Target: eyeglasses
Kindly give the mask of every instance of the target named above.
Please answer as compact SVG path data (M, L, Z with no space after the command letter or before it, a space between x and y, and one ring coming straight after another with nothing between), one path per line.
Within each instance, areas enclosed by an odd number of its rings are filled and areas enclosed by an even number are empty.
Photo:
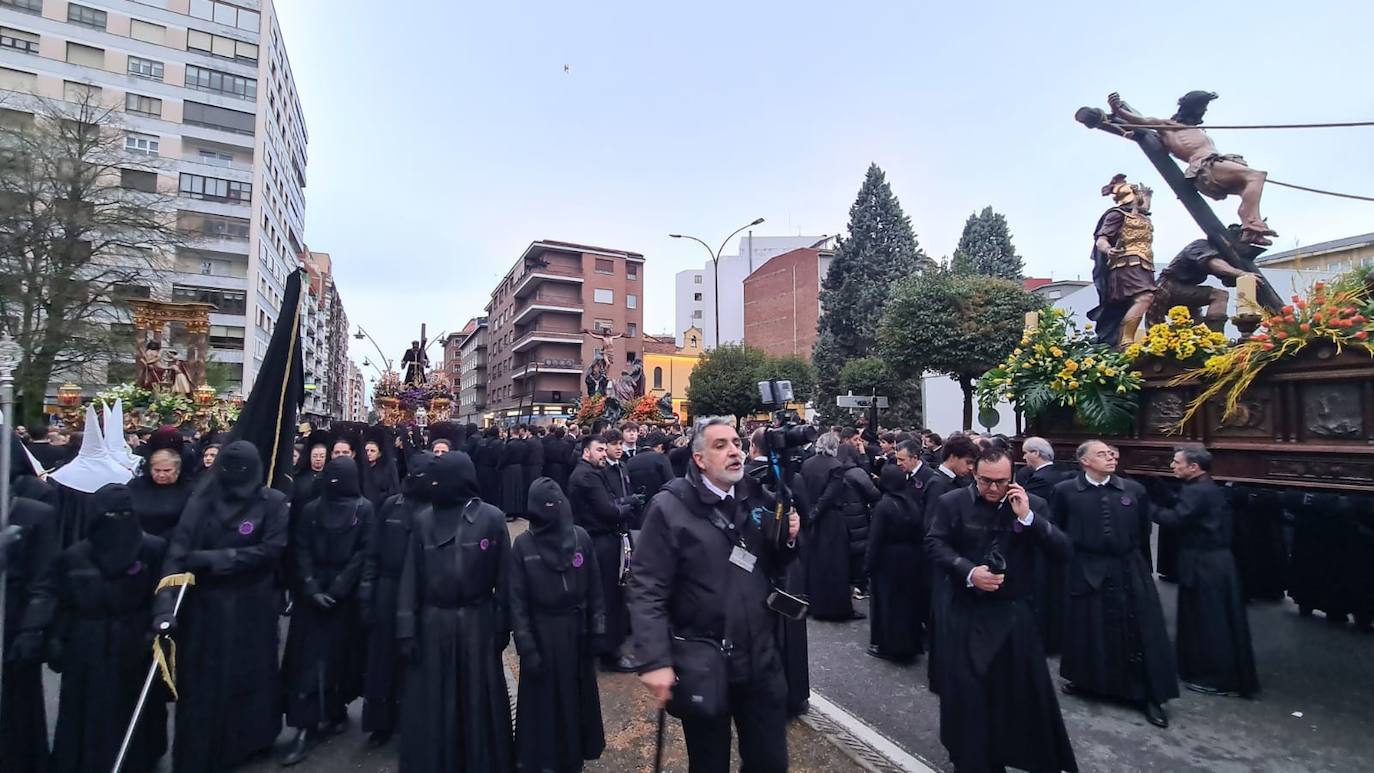
M976 476L975 480L978 485L985 488L999 488L1007 486L1011 483L1011 479L991 479L980 476Z

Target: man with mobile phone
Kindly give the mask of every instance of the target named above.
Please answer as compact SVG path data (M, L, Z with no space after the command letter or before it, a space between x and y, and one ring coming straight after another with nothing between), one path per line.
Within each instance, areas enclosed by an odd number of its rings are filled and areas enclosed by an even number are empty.
M1011 460L1001 448L991 447L981 452L974 466L974 485L947 492L938 499L924 546L949 590L948 606L940 623L941 659L933 687L940 697L940 737L956 770L986 771L1010 768L1038 771L1077 771L1076 764L1046 662L1031 604L1036 564L1043 560L1064 561L1072 549L1067 536L1054 525L1048 504L1013 482Z

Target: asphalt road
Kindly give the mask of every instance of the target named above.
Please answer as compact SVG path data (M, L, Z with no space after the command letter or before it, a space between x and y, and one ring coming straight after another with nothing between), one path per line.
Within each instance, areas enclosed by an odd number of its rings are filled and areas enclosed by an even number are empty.
M1263 693L1255 700L1203 696L1183 689L1181 697L1169 703L1170 729L1154 729L1134 707L1092 701L1060 694L1061 709L1082 771L1167 771L1171 773L1216 773L1374 770L1374 728L1368 713L1374 702L1374 660L1369 657L1374 638L1349 626L1330 626L1320 616L1301 618L1292 602L1251 603L1249 615ZM952 770L938 738L938 699L926 689L925 659L905 668L867 656L868 624L866 620L846 623L809 623L812 687L939 771ZM1172 635L1176 592L1175 585L1159 582L1160 594ZM1057 677L1058 659L1050 659L1051 672Z

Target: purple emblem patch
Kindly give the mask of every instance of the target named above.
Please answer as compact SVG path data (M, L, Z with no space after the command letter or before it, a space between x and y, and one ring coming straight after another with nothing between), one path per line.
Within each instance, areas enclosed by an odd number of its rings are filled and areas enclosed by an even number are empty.
M1132 499L1128 496L1123 496L1120 501L1123 506L1130 506L1132 503Z
M581 552L575 552L572 559L572 567L579 568L583 566L585 558Z
M136 575L142 572L144 568L144 563L140 561L136 561L127 569L127 574L131 576Z
M924 482L918 479L914 481L914 487L919 490L924 488Z
M352 519L351 526L356 526L359 524L359 520L357 516L355 514Z
M484 551L490 548L490 540L487 538L483 538L479 544L479 548Z
M238 532L240 535L247 536L252 534L255 529L253 523L249 521L244 521L238 528Z

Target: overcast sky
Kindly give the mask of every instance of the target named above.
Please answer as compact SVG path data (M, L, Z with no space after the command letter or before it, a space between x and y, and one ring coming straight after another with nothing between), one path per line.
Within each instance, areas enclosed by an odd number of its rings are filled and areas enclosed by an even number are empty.
M442 0L277 0L281 22L310 131L306 234L311 249L332 253L346 310L397 358L424 320L433 336L481 313L490 291L532 239L557 239L638 251L647 257L646 330L672 333L672 275L705 260L700 245L666 238L669 232L691 233L714 243L755 216L768 218L756 235L840 233L869 161L883 167L926 252L936 258L952 253L967 215L989 204L1006 215L1030 275L1086 279L1093 224L1107 203L1098 190L1117 171L1155 187L1156 253L1166 258L1200 234L1136 147L1073 122L1079 105L1101 105L1114 89L1144 113L1168 116L1182 93L1199 88L1219 93L1206 120L1215 124L1374 120L1370 39L1374 2L1213 2L1188 4L876 2L482 2ZM1374 196L1374 128L1337 130L1214 132L1220 151L1240 154L1279 181ZM1374 205L1270 187L1262 203L1282 249L1374 230ZM1234 220L1235 200L1213 204L1226 223Z

